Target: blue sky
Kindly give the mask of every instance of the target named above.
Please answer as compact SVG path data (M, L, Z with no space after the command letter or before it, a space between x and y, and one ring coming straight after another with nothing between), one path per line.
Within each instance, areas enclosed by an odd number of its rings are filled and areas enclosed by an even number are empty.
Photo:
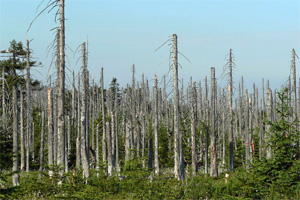
M104 66L105 83L107 87L113 77L116 77L122 87L131 81L131 66L135 63L137 76L139 80L143 72L151 80L157 72L159 80L168 70L169 46L164 46L154 54L154 50L158 47L174 33L178 35L179 51L189 58L191 64L179 55L179 61L182 66L178 75L185 80L185 86L191 75L195 81L203 80L205 76L210 77L210 68L215 66L217 75L220 84L223 67L226 62L225 58L231 47L234 53L236 66L234 73L235 88L242 75L251 92L253 81L261 86L261 78L269 79L272 87L278 87L287 80L290 73L291 50L293 47L300 56L300 0L237 0L233 1L227 0L207 0L203 1L176 0L172 1L162 0L118 0L66 0L66 42L69 47L74 50L84 41L89 40L89 70L99 83L100 68ZM54 66L50 70L51 54L47 55L47 47L54 38L54 33L49 30L59 25L54 22L54 11L42 14L34 23L30 31L26 33L30 23L36 15L36 10L41 0L0 0L0 49L6 49L13 38L24 43L27 35L33 40L31 44L35 57L44 64L44 68L37 68L33 73L36 77L45 81L48 74L54 73ZM70 70L79 71L81 62L75 63L79 56L67 49ZM298 66L296 77L300 77L300 70ZM44 1L39 10L45 6L48 0Z

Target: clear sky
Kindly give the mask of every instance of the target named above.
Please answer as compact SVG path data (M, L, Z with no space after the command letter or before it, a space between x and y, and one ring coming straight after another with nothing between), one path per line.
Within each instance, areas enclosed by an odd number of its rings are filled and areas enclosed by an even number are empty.
M117 78L121 86L131 82L131 67L134 63L136 67L136 76L139 80L143 72L151 80L157 72L159 80L168 70L169 46L164 46L154 54L154 50L164 42L175 32L178 36L178 48L191 62L186 61L184 57L179 56L179 62L183 65L178 74L187 82L192 76L195 81L203 80L205 76L210 77L210 67L216 67L216 77L220 78L223 70L223 66L226 62L225 58L231 47L234 53L236 66L234 73L235 88L242 75L251 91L253 81L261 85L261 78L269 79L272 87L278 87L287 80L290 73L291 51L293 47L300 56L300 0L294 0L201 0L196 1L186 0L105 0L66 0L66 44L74 51L83 41L89 40L89 70L99 83L100 68L104 67L105 83L107 87L113 77ZM54 66L50 70L51 53L47 56L47 47L54 38L55 34L49 30L59 25L54 20L55 10L49 13L42 14L34 23L30 31L26 33L30 23L36 15L36 9L42 0L0 0L0 50L6 49L12 39L25 43L27 33L32 42L31 47L34 51L34 56L44 64L44 68L38 68L33 72L36 77L45 81L47 74L54 72ZM80 55L67 50L69 64L66 65L76 73L79 71L81 62L75 63ZM38 11L45 7L49 0L45 0ZM296 77L300 78L300 70L298 66Z

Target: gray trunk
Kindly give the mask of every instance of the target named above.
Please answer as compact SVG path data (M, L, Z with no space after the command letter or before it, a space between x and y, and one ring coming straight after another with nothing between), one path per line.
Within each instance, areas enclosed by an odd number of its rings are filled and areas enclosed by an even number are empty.
M126 123L125 139L125 163L129 161L130 159L130 136L131 126L129 122Z
M20 91L20 125L21 141L21 171L24 171L25 169L25 142L24 125L24 107L23 103L24 105L23 98L23 93L24 92Z
M233 171L234 168L233 163L233 122L232 105L233 86L232 69L232 49L230 49L229 67L230 72L229 77L230 75L229 89L228 87L229 97L229 133L228 137L229 141L229 170L232 171Z
M27 104L27 128L26 135L27 133L26 155L26 171L29 172L30 156L30 140L32 133L32 114L31 95L31 91L30 72L30 62L29 58L30 56L29 45L29 41L27 37L27 57L26 55L27 60L27 64L26 69L27 73L26 80L26 86Z
M296 50L292 49L292 62L293 78L293 120L296 120L297 116L297 96L296 75L296 65L295 58L296 56L295 51Z
M97 124L96 131L96 170L99 170L100 169L99 156L99 124Z
M249 102L248 91L246 88L245 93L246 96L245 103L246 107L245 110L245 159L246 169L249 169L250 155L250 141L249 124Z
M77 132L76 145L76 166L78 169L81 165L81 139L80 135L81 131L81 112L80 107L81 109L80 94L80 73L78 73L78 100L77 98L78 112L77 110L78 116Z
M157 80L157 76L155 75L154 92L154 141L155 139L154 143L155 145L154 162L155 174L159 174L160 170L159 169L159 154L158 156L159 149L158 132L158 97Z
M42 113L42 123L41 132L41 136L40 145L41 143L40 150L40 163L39 163L40 165L39 170L40 174L39 176L41 179L42 175L43 168L44 154L44 129L45 117L44 108L41 109L43 109L41 115Z
M102 128L103 132L101 133L103 133L102 138L102 148L103 162L103 166L105 166L107 162L107 155L106 148L107 150L106 143L106 139L105 122L105 113L104 96L104 81L103 68L101 68L101 100L102 116Z
M112 139L110 129L110 123L108 122L106 122L106 133L107 143L107 147L108 159L107 157L108 165L108 176L111 176L113 172L113 167L112 150L112 141L111 143Z
M211 70L211 141L210 145L211 151L211 161L210 176L215 177L219 176L218 175L217 155L216 150L217 152L216 145L215 126L215 103L216 105L215 98L215 93L216 95L215 88L216 88L215 81L215 68L212 67Z
M85 85L86 79L86 59L85 54L86 56L85 47L85 43L83 43L82 46L82 95L81 114L81 153L83 172L84 178L88 178L90 176L89 171L88 158L87 154L86 141L86 114L87 106L86 95L87 97L86 90L86 83Z
M179 99L178 80L178 61L177 42L177 35L173 33L173 80L174 100L174 173L175 177L179 180L183 178L180 173L180 157L181 147L179 146L181 142L180 143L181 136L180 138L180 133L179 114Z
M116 86L115 97L115 116L114 114L115 118L115 163L116 171L119 172L120 172L119 159L119 144L118 123L119 122L118 117L118 89Z
M207 77L205 77L205 108L206 106L205 111L206 128L206 138L205 155L205 173L208 174L209 169L208 164L209 160L208 162L209 146L209 107L208 92L208 88Z
M6 93L5 88L5 71L4 69L6 68L2 67L2 127L5 128L6 128L6 111L5 106L6 108L5 104L6 106L5 101L5 91Z
M58 80L59 84L57 93L58 93L57 105L58 107L58 114L57 119L58 117L57 130L58 151L57 154L57 165L64 166L65 166L65 109L64 111L65 105L65 26L64 9L65 3L64 5L65 0L60 0L59 3L59 15L60 25L59 29L60 33L59 36L59 41L60 43L58 49L59 47L59 67ZM60 176L62 176L63 172L64 171L60 171Z
M196 83L194 80L191 94L192 100L190 104L191 110L191 132L192 154L192 175L195 176L197 171L197 160L196 143L196 123L197 105L197 100L196 87Z
M52 94L51 81L50 79L50 83L48 89L48 164L50 168L50 170L53 164L54 164L54 160L53 143L54 142L53 139L53 99ZM49 172L49 175L53 174L51 169Z
M272 118L273 118L272 111L272 90L269 88L267 92L267 120L271 122L273 121ZM271 147L270 146L270 142L268 142L269 146L267 147L266 158L269 159L272 157ZM267 122L266 126L266 130L267 134L268 135L267 140L269 140L272 134L270 130L271 128L271 124L270 126Z
M13 166L12 170L13 174L12 178L13 182L13 186L18 186L20 183L20 177L18 173L19 171L19 163L18 144L18 112L17 97L17 93L16 88L17 87L13 86Z

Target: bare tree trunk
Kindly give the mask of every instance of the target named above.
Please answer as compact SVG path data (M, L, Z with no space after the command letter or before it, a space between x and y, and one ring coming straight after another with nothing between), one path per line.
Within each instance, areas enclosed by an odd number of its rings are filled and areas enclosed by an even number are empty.
M118 131L119 133L118 124L119 120L118 115L118 89L116 85L115 91L116 89L115 94L115 116L114 114L115 118L115 163L116 171L119 172L120 172L119 157L119 138L118 138L119 136Z
M6 128L6 111L5 106L6 108L5 104L6 106L5 101L5 71L4 69L6 68L2 67L2 127L5 128Z
M86 139L85 138L86 144L85 142L86 147L87 159L88 166L90 167L90 159L89 150L90 144L89 146L90 140L89 142L90 134L89 136L90 130L89 132L90 122L90 103L89 86L89 72L87 68L87 62L86 60L85 68L85 72L86 74L85 79L85 83L84 82L81 84L85 84L86 101L86 126L85 131L86 131L85 135ZM85 55L86 59L87 61L87 58L88 60L87 53Z
M65 157L64 155L65 159L64 162L65 168L65 172L68 173L69 171L68 162L69 156L70 140L70 118L69 116L65 116L66 124L67 122L66 128L64 142L65 140Z
M105 119L105 113L104 96L104 81L103 68L101 68L101 100L102 116L102 128L103 132L102 143L102 149L103 161L103 165L105 166L107 162L107 155L106 148L107 150L106 140Z
M136 127L136 116L135 118L136 113L136 109L135 96L136 96L135 91L135 66L133 63L132 70L132 78L131 95L131 100L130 102L131 108L130 110L131 118L130 118L132 122L131 125L132 126L131 133L131 138L130 136L131 142L131 148L136 148L137 146L137 135L135 127Z
M197 100L196 87L196 83L194 80L191 93L192 97L191 108L191 132L192 152L192 175L195 176L197 171L197 160L196 143L196 130L197 106Z
M31 143L30 141L31 145L32 159L32 161L35 161L35 124L36 123L32 122L32 128Z
M93 109L90 109L92 120L92 131L91 146L94 151L95 147L95 129L94 125L95 111L95 106L94 108L95 100L95 89L94 78L92 78L92 90L91 94L92 92L91 96L92 95L91 99L90 104L92 108Z
M81 94L80 91L80 72L78 75L78 100L77 98L78 104L78 119L77 130L76 147L76 166L78 169L81 165L81 135L80 137L81 129L81 112L80 107L81 109L80 94Z
M211 146L210 144L211 152L211 163L210 176L215 177L219 176L218 175L217 154L216 153L216 145L215 126L215 96L216 92L215 91L216 88L215 83L215 68L212 67L211 70Z
M41 138L40 145L41 143L40 150L40 161L39 165L40 163L39 172L40 172L39 176L41 179L42 175L43 168L44 154L44 130L45 126L44 128L45 118L44 108L42 105L42 121L41 134Z
M272 112L272 90L269 88L267 92L267 117L268 121L272 122L272 115L273 117ZM269 159L272 157L271 147L269 146L268 145L267 150L266 158ZM267 122L266 127L266 131L268 135L268 139L269 138L271 137L271 133L270 128L271 130L271 124L270 126ZM268 142L269 144L271 143L269 142Z
M159 169L159 157L158 152L159 148L158 133L158 97L157 80L157 76L155 75L154 92L154 137L155 149L154 162L155 174L159 174L160 170Z
M108 122L106 122L106 133L107 143L108 159L107 158L108 164L108 176L111 176L113 172L113 166L112 151L112 144L111 140L112 141L110 129L110 123Z
M206 106L205 111L205 118L204 118L206 121L206 138L205 155L205 173L208 174L209 169L208 164L209 160L208 162L209 146L209 106L208 93L208 89L207 76L205 76L205 108Z
M27 74L26 78L27 100L27 138L27 147L26 151L27 156L26 165L26 171L29 172L30 153L30 140L32 133L32 113L31 96L31 92L30 73L30 63L29 56L30 58L29 41L27 37L27 52L26 56L27 62L26 68Z
M75 147L77 150L76 142L77 138L75 133L76 133L75 127L76 119L76 99L75 101L76 97L75 80L75 75L73 70L72 77L72 105L71 122L71 127L70 136L72 136L71 138L70 145L71 145L71 142L73 145L75 140ZM71 146L70 147L69 145L68 152L68 159L70 156L71 150ZM77 159L77 153L76 155L76 161Z
M48 89L48 164L50 167L50 169L51 169L53 164L54 164L53 159L54 159L53 150L53 115L53 99L52 94L51 81L50 79L50 83ZM53 173L53 170L49 170L49 176L51 177Z
M59 38L60 36L59 53L59 74L58 81L59 81L57 105L58 107L58 117L57 115L58 121L58 127L57 131L58 143L57 164L63 166L65 166L65 108L65 55L65 23L64 12L65 0L60 0L59 3L59 7L60 25L59 29L60 33ZM60 176L62 176L63 172L63 171L64 170L60 171Z
M178 77L178 61L177 42L177 35L173 33L173 70L174 74L173 75L174 103L174 171L175 177L179 180L183 178L180 173L180 157L181 147L179 147L180 141L180 133L179 114L179 106Z
M130 135L131 127L130 122L127 122L126 125L125 141L125 163L129 161L130 159Z
M296 65L295 58L296 56L295 51L296 50L292 49L292 62L293 78L293 120L296 120L297 118L297 94L296 77Z
M232 171L233 171L234 168L233 163L233 121L232 104L232 99L233 91L232 93L233 86L232 69L232 49L230 49L229 67L230 72L230 76L229 89L228 87L229 93L229 138L228 136L229 142L229 170Z
M18 186L20 183L19 177L20 177L18 173L19 171L19 164L18 145L18 112L17 97L17 93L16 88L17 87L13 86L13 170L12 168L13 176L12 178L13 182L13 186Z
M263 132L263 111L262 104L262 100L261 98L260 105L260 125L259 140L259 160L260 160L264 157L263 154L264 153L263 148L263 137L264 139Z
M246 97L245 102L246 107L245 114L245 159L246 169L249 169L250 155L250 142L249 125L249 102L248 91L246 88L245 93Z
M115 165L115 142L116 136L114 126L115 128L115 124L114 120L115 120L114 112L112 109L111 114L111 149L112 165L114 169Z
M21 171L24 171L25 169L25 142L24 125L24 110L23 93L21 89L20 94L20 125L21 141Z
M100 169L99 156L99 124L97 124L96 131L96 170L99 170Z
M86 100L87 95L86 92L86 74L87 76L86 69L86 60L85 43L83 43L82 46L82 96L81 115L81 153L83 172L84 178L88 178L90 176L89 171L88 160L86 144L86 120L87 101Z

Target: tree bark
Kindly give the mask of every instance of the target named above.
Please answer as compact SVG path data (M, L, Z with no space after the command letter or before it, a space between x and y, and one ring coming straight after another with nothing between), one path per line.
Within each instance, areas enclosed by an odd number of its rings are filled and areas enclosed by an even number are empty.
M159 166L159 149L158 132L158 95L157 80L157 76L155 75L154 92L154 139L155 149L154 162L155 174L159 174L160 171Z
M25 169L25 142L24 125L24 110L23 93L21 89L20 94L20 125L21 141L21 171L24 171Z
M296 56L295 51L296 50L292 49L292 62L293 78L293 120L296 120L297 118L297 94L296 77L296 65L295 58Z
M30 63L29 56L30 58L29 41L27 37L27 51L26 56L27 62L26 69L27 73L26 80L26 84L27 102L27 141L26 147L27 145L26 152L26 171L29 172L30 160L30 146L31 148L30 140L32 133L32 114L31 95L31 91L30 72Z
M233 66L232 59L232 49L230 49L229 67L230 73L230 79L228 91L229 93L229 137L228 135L229 143L229 170L232 171L233 171L234 168L233 163L233 121L232 104L232 99L233 91L232 93L233 86L232 69L232 64Z
M6 109L5 98L5 91L6 93L5 86L5 69L6 68L2 67L2 127L5 128L6 128L6 111L5 107Z
M246 169L249 169L250 155L250 143L249 126L249 102L248 91L246 88L245 93L246 97L245 102L246 107L245 110L245 161Z
M80 73L78 73L78 97L77 101L78 109L78 119L77 130L76 147L76 166L78 169L81 165L81 108L81 103L80 98L81 100L80 86Z
M106 148L107 150L106 140L105 119L105 113L104 96L104 81L103 68L101 68L101 100L102 116L102 128L103 132L102 139L102 149L103 161L103 165L105 166L107 162L107 155Z
M50 166L49 175L50 176L52 176L52 172L53 173L51 169L54 163L53 158L54 160L53 149L53 114L53 99L52 94L51 81L50 79L50 83L48 89L48 165Z
M86 112L87 108L86 95L87 97L86 90L86 66L86 59L85 54L86 56L85 47L85 43L83 43L82 46L82 95L81 114L81 153L83 172L84 178L89 178L90 174L89 173L88 158L87 154L86 141Z
M60 23L59 32L60 30L59 39L59 74L58 81L59 81L57 105L58 107L58 117L57 115L58 121L58 127L57 131L58 145L57 160L57 164L64 167L65 165L65 109L64 111L65 105L65 23L64 12L65 0L60 0L59 3L59 11ZM60 171L60 176L64 175L63 174L63 170Z
M183 178L183 174L180 173L180 157L181 147L179 146L181 142L180 143L181 136L180 138L180 133L179 114L179 100L178 81L178 62L177 35L173 33L173 76L174 104L174 173L175 177L179 180Z
M272 116L272 91L269 87L268 89L267 94L267 120L271 122L273 121L272 118L273 114ZM269 159L273 156L272 155L270 144L271 146L270 142L268 142L269 144L268 148L267 146L266 158ZM270 126L267 122L266 127L266 131L268 135L268 138L270 138L272 134L270 130L271 128L271 124Z
M215 68L212 67L211 70L211 141L210 145L211 149L211 163L210 176L215 177L219 176L218 175L218 171L216 147L216 143L215 128L215 93L216 95L215 88L216 88L215 83Z
M196 143L196 123L197 105L197 100L196 87L196 83L194 80L191 94L192 96L192 101L190 105L191 105L191 132L192 152L192 175L195 176L197 171L197 160Z
M18 186L20 183L19 177L20 179L20 177L18 173L19 171L19 164L18 145L18 110L17 99L17 95L16 86L13 86L13 166L12 170L13 174L12 178L13 182L13 186Z
M107 143L108 159L107 157L108 165L108 176L111 176L113 172L113 167L112 150L112 139L110 129L110 123L108 122L106 122L106 133Z
M41 132L41 136L40 145L41 143L40 150L40 161L39 165L40 163L39 172L40 172L39 176L41 179L42 175L43 168L44 154L44 130L45 126L44 128L45 119L44 108L41 109L43 109L41 114L42 116L42 123Z

